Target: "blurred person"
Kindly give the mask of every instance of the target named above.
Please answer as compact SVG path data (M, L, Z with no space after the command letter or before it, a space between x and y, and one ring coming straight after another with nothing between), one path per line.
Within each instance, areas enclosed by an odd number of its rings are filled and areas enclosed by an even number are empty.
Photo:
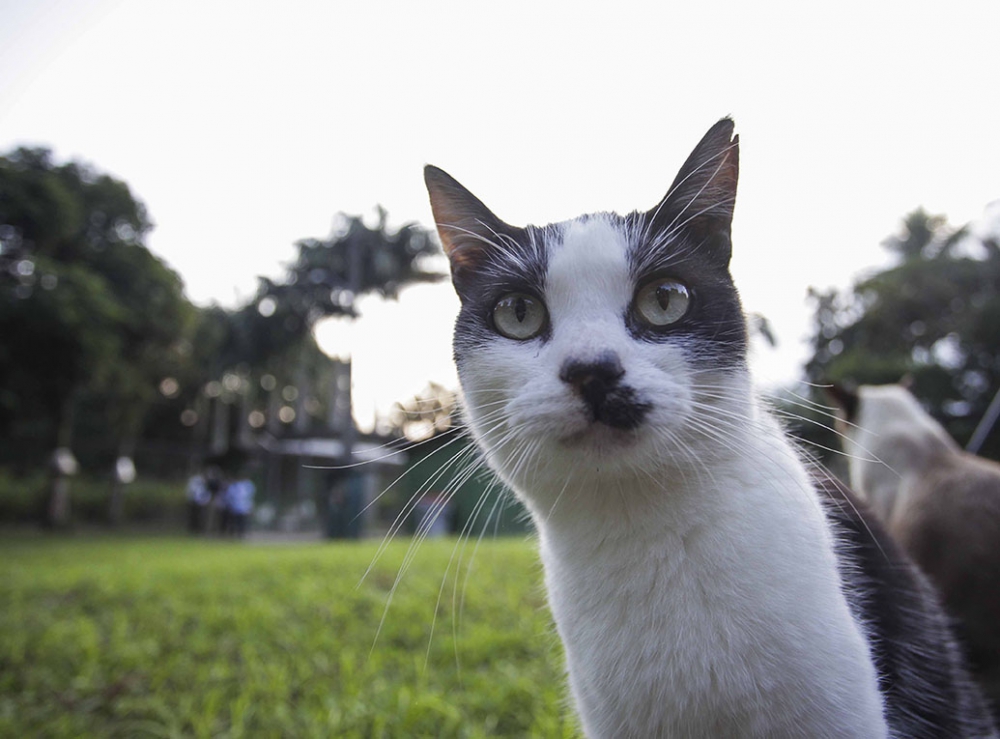
M432 538L448 535L452 515L450 502L445 495L437 492L432 492L424 495L416 505L415 509L417 524L417 532Z
M224 532L242 538L246 533L249 516L252 512L255 492L255 485L247 476L231 481L226 488L223 498L224 517L225 527Z
M193 534L204 533L208 507L212 499L205 476L201 473L197 473L189 479L187 486L188 518L188 530Z
M205 519L202 525L203 530L209 532L217 530L222 531L223 516L221 507L224 488L224 479L221 471L217 466L211 465L206 468L204 472L206 488L209 494L209 501L205 509Z

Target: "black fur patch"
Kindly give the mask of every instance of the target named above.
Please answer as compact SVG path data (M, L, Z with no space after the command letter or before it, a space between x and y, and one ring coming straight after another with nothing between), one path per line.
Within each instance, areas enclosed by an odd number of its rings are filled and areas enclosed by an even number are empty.
M652 327L637 319L634 304L626 312L626 324L631 334L638 339L657 343L686 338L692 363L721 368L745 367L748 342L746 324L737 290L726 266L721 265L712 252L692 240L690 235L682 232L666 243L659 243L654 235L643 235L644 214L635 213L621 220L625 233L636 234L634 243L630 244L629 260L633 281L637 287L655 277L669 277L683 283L689 290L690 302L687 312L678 322L661 328Z
M951 738L995 736L991 718L979 687L971 681L947 619L930 584L898 547L863 503L841 484L826 478L816 481L818 489L830 504L838 546L838 558L850 605L866 627L886 705L886 716L891 736Z
M498 334L493 324L492 313L497 301L504 295L511 292L521 292L535 297L545 304L545 280L548 264L546 239L556 239L560 231L554 226L538 227L528 226L508 234L504 241L504 252L485 248L475 270L462 275L461 279L453 280L461 301L461 309L455 324L454 349L456 362L460 361L463 352L497 341L513 341ZM532 341L547 341L551 335L551 326L547 323L542 333Z

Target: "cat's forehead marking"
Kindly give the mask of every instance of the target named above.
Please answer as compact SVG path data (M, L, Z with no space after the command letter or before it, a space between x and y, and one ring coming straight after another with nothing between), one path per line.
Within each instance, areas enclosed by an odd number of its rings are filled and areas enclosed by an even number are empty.
M560 243L550 253L547 277L551 302L577 304L582 302L596 306L596 302L609 302L617 308L627 303L631 292L629 284L628 246L626 238L608 216L596 215L563 223Z

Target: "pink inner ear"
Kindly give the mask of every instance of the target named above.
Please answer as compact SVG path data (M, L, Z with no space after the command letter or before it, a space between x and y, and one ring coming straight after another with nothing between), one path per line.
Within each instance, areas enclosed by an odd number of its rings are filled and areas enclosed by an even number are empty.
M496 239L499 232L511 233L517 230L501 221L474 195L456 180L441 169L429 165L424 170L425 182L427 186L432 210L444 251L451 261L453 269L474 267L488 245Z
M457 225L461 220L449 205L447 197L443 197L431 190L430 195L431 206L437 228L438 234L445 252L450 259L454 258L454 253L458 244L460 231Z
M452 266L453 270L462 269L470 269L474 268L479 254L481 250L469 243L461 244L456 244L452 241L449 245L445 246L445 250Z

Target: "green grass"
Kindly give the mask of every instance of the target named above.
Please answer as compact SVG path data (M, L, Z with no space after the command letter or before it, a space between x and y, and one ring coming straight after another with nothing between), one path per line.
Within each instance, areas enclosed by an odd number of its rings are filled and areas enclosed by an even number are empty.
M425 542L386 610L386 600L410 541L395 541L361 585L357 585L378 547L373 543L272 545L166 538L4 536L0 544L0 736L397 737L573 737L576 729L566 704L558 642L544 602L534 545L522 540L483 541L466 576L470 545L456 586L453 540Z

